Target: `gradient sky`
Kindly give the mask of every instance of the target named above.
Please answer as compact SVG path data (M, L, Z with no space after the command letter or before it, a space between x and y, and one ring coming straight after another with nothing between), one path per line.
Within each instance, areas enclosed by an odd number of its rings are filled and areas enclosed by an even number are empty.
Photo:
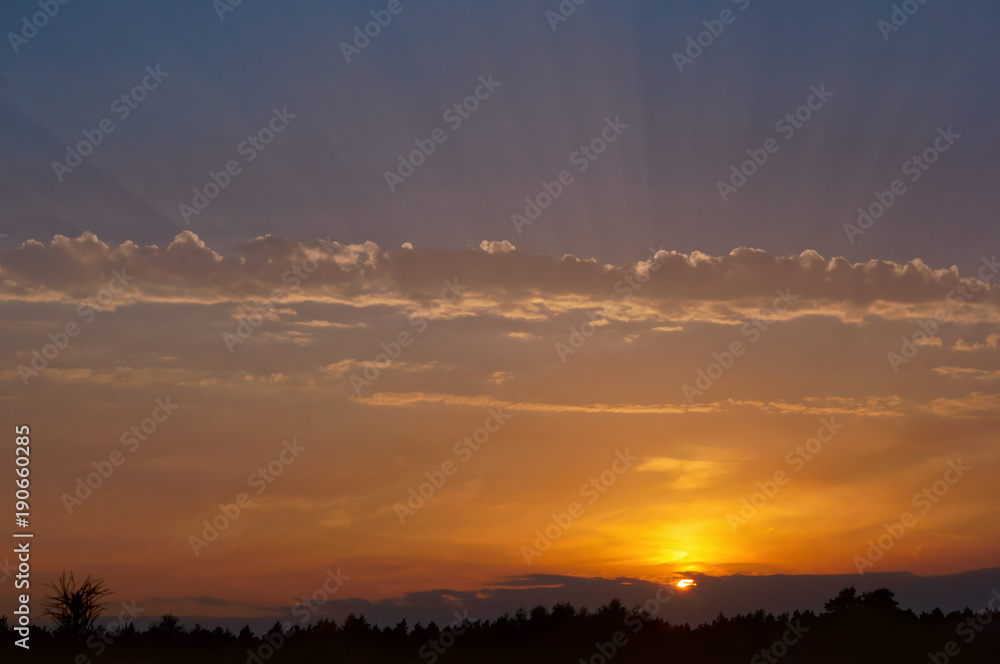
M553 32L543 13L557 2L442 2L406 2L404 11L349 65L338 45L385 3L244 2L221 22L209 2L69 4L15 55L8 46L2 59L3 225L13 241L91 230L107 241L167 242L185 226L176 208L233 156L240 141L263 126L274 106L287 106L299 119L190 228L225 252L236 242L269 232L300 240L331 233L342 242L460 247L512 236L511 214L599 130L605 116L621 116L630 130L517 246L531 252L568 253L619 262L637 259L649 244L717 254L745 245L783 254L809 249L854 260L923 258L936 267L977 263L980 246L996 246L996 160L998 97L994 76L1000 64L995 3L928 4L886 42L875 22L890 17L892 4L857 0L836 3L754 2L743 12L730 1L672 3L588 2ZM905 161L931 143L939 126L950 126L964 137L891 211L875 230L851 246L841 228L877 188L886 189ZM382 176L402 151L440 125L443 110L473 92L478 76L492 73L504 85L407 184L391 195ZM57 183L50 166L70 142L109 114L110 102L140 81L146 66L157 64L171 75L66 182ZM736 196L724 204L714 186L745 153L774 135L774 122L800 105L818 83L836 95ZM725 8L736 10L737 20L681 75L670 56ZM0 8L0 25L11 30L35 3L14 1Z
M909 510L918 520L870 571L947 574L995 566L1000 549L996 500L1000 306L995 280L1000 43L994 2L929 3L886 41L875 23L892 13L891 2L791 3L585 3L553 32L545 15L557 2L412 2L349 64L338 46L386 3L246 2L220 20L210 3L70 3L15 54L7 42L0 63L0 330L0 401L10 418L33 425L40 576L93 572L158 613L269 616L339 567L352 577L342 593L369 601L443 588L472 593L533 574L669 580L677 574L852 574L874 539ZM383 173L444 122L443 111L475 90L482 75L502 85L393 193ZM170 75L60 183L50 164L112 112L111 103L157 65ZM177 207L234 158L243 170L205 211L186 224ZM725 203L715 183L773 136L781 149ZM867 232L850 243L843 227L898 177L908 190ZM538 220L518 232L510 218L566 168L575 180ZM682 74L671 56L726 8L737 18ZM195 556L189 539L242 491L253 502L219 538ZM84 504L67 509L63 496L115 450L125 461ZM585 513L529 567L522 549L575 501ZM253 162L245 163L237 146L268 123L275 106L297 116ZM917 182L906 181L902 164L932 144L942 127L962 136ZM570 162L575 150L601 133L609 117L629 126L584 173ZM449 460L458 470L402 525L397 504ZM834 94L788 141L774 123L806 101L815 85ZM258 496L252 477L294 439L306 449ZM731 515L781 471L791 479L734 533ZM34 376L21 369L69 322L81 332ZM453 449L497 408L511 417L472 455ZM167 398L180 407L137 448L127 434ZM412 341L369 385L359 383L369 362L404 331ZM741 355L701 395L684 390L738 341ZM947 476L950 463L972 467L925 511L913 496ZM13 2L0 7L0 28L14 31L35 3ZM837 433L807 463L796 449L824 429ZM117 270L128 275L121 292L97 302ZM603 472L615 482L596 495L580 488ZM912 360L891 364L904 339L917 340ZM570 336L595 316L592 339ZM610 471L619 452L631 460L625 472ZM937 313L943 322L924 335L920 324ZM450 282L461 297L438 305Z

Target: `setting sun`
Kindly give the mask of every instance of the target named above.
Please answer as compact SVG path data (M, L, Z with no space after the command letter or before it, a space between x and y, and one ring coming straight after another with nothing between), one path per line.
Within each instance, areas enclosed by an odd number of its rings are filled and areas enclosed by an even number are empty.
M695 581L691 579L682 579L676 582L676 586L681 589L685 589L691 587L693 587L697 585Z

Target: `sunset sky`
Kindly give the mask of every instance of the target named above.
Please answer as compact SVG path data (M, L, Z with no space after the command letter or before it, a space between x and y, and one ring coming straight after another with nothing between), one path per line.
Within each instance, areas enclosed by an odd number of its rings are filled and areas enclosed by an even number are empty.
M48 582L64 569L104 577L119 599L135 599L152 615L277 616L339 568L348 578L337 597L398 605L432 592L445 603L525 586L547 586L544 575L659 582L747 575L952 574L995 567L1000 553L996 481L1000 468L1000 312L997 209L998 25L994 2L928 3L893 33L879 29L893 3L690 2L667 8L632 2L583 4L562 22L545 15L557 2L404 2L389 24L348 62L341 45L387 3L245 2L220 17L210 2L161 7L70 3L15 51L7 42L0 71L0 398L5 422L31 425L37 579ZM734 20L681 71L674 55L725 10ZM116 125L71 172L52 167L104 119ZM15 30L37 5L20 1L0 8L0 28ZM741 163L767 155L735 193L719 194ZM208 542L205 527L246 493L237 517ZM189 212L214 175L228 184L197 215ZM399 158L430 143L435 150L403 178ZM877 560L857 563L886 532L902 532ZM145 80L144 97L126 115L115 101ZM259 150L246 140L269 126L275 140ZM478 109L448 111L472 95ZM859 205L875 218L858 230ZM98 489L79 488L103 468Z

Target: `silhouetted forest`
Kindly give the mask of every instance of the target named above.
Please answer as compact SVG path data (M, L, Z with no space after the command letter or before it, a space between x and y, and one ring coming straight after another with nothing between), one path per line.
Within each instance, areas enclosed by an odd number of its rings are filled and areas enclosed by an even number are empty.
M861 594L849 587L827 603L822 614L809 611L774 616L761 612L717 618L709 625L673 625L637 608L629 609L616 600L594 611L559 603L550 610L541 606L493 620L479 620L443 627L402 622L393 627L378 627L353 614L340 624L326 619L306 628L283 631L278 623L266 634L256 635L246 626L238 635L223 629L185 628L170 614L140 632L131 623L119 629L64 627L32 630L30 654L14 646L15 635L6 618L0 619L3 636L0 660L84 664L95 662L142 664L163 662L262 663L406 663L449 664L586 662L726 664L824 663L995 664L1000 660L1000 612L915 613L900 609L891 591L883 589Z

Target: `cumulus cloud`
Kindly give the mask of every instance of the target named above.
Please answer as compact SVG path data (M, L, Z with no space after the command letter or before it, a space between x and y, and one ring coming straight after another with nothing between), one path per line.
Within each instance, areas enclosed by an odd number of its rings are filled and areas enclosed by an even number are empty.
M301 243L263 235L238 245L232 255L218 254L191 231L184 231L165 247L127 242L112 247L88 232L75 239L57 235L48 245L32 240L0 256L0 298L9 301L66 301L89 296L110 278L112 270L125 270L134 280L125 301L160 301L229 302L265 297L280 288L294 300L311 299L367 306L426 300L439 291L444 280L455 279L488 300L484 305L524 305L542 293L556 306L590 305L607 300L634 300L664 312L685 301L738 307L752 300L773 299L776 290L789 290L810 306L869 311L895 306L896 312L882 311L885 318L900 314L898 309L923 304L943 304L950 294L955 301L997 307L997 289L974 278L962 277L956 268L934 269L917 259L904 264L876 260L853 264L842 258L825 259L813 250L790 256L776 256L760 250L740 248L722 256L661 250L651 257L625 266L599 265L594 261L566 255L560 259L520 252L509 241L484 241L477 250L383 249L372 243L340 244L327 237Z
M973 351L991 349L996 349L1000 340L1000 334L996 333L992 333L987 336L984 342L980 342L968 343L961 339L957 340L954 346L954 350L961 351Z
M515 251L515 246L507 240L499 241L491 241L483 240L480 245L480 249L486 253L495 254L503 254Z

